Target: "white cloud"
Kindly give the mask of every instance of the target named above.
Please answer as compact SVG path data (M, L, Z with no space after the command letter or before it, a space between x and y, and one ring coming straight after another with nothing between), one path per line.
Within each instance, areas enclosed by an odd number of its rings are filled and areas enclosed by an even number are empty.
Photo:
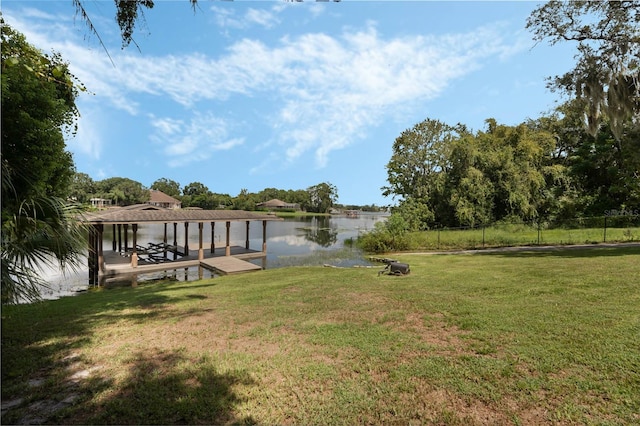
M479 40L471 44L467 35L441 40L419 37L390 40L384 40L372 29L366 32L347 34L337 38L322 34L309 34L295 39L285 40L279 46L271 47L255 40L243 40L234 44L227 56L214 60L200 56L142 60L135 60L128 69L126 84L130 90L150 93L163 92L181 104L190 105L204 99L225 99L234 95L248 95L255 92L273 91L281 101L279 108L282 121L273 123L275 129L281 132L280 143L287 148L287 159L294 160L308 150L315 150L318 167L325 165L330 152L353 142L365 128L374 126L388 109L407 108L419 101L435 98L455 79L475 69L483 58L500 51L500 45L492 41ZM167 68L172 69L171 77L167 79ZM153 77L163 76L162 81Z
M152 123L152 127L154 127L162 134L166 136L173 136L179 133L184 123L180 120L169 118L157 119L151 114Z
M214 13L215 21L217 25L224 28L228 27L235 28L242 28L242 24L241 20L235 17L235 13L232 9L218 6L213 6L209 9Z
M80 118L77 122L77 132L74 137L68 138L67 143L71 151L79 153L86 156L91 160L95 161L100 160L104 144L103 136L104 125L102 121L100 112L94 107L81 108L82 113Z
M211 10L215 15L215 21L218 26L222 28L241 29L246 29L254 26L258 26L269 29L281 23L278 15L283 9L275 6L270 8L259 9L249 8L243 15L239 16L236 14L234 9L218 6L212 6Z
M326 10L325 5L323 5L319 3L312 3L310 4L309 4L308 8L313 18L317 18L322 15L325 11Z
M25 7L22 14L26 18L32 18L51 21L56 21L56 16L38 9L29 7Z
M157 145L161 146L161 152L167 157L167 164L171 167L177 167L209 159L214 152L230 150L244 143L244 138L229 138L229 131L230 124L224 120L217 117L210 113L206 114L195 113L188 121L170 118L157 118L150 115L151 125L156 131L150 138Z
M250 23L254 23L265 28L271 28L280 23L280 21L276 14L271 11L262 9L255 9L251 8L246 12L245 17L246 21Z
M189 111L206 102L216 102L268 95L271 101L263 126L269 126L272 133L264 138L273 141L268 147L293 162L307 153L313 153L317 167L325 166L331 153L364 138L378 123L427 100L437 98L455 80L481 67L484 61L490 61L526 48L520 43L508 44L497 28L483 27L468 33L433 36L418 35L393 38L384 37L371 22L365 29L346 31L338 35L315 33L284 37L274 44L246 38L232 43L226 52L217 57L195 54L155 56L124 51L113 55L115 68L100 50L87 51L86 45L67 34L62 37L42 26L32 28L28 37L36 43L49 45L62 53L74 72L100 100L134 115L140 111L140 96L150 96L172 101ZM173 166L209 158L213 150L230 149L244 143L242 136L229 137L228 122L209 113L190 114L194 117L187 122L171 118L151 118L156 132L152 139L167 144L163 151ZM262 10L250 9L241 17L236 16L233 9L214 6L220 26L276 25L282 5Z

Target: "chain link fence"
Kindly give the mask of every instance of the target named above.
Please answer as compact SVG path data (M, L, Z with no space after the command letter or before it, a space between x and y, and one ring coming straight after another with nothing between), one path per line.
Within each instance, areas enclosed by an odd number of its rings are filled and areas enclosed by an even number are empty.
M425 233L421 233L420 241L413 241L417 245L427 248L443 249L452 248L481 248L515 246L590 244L625 242L640 242L640 214L619 214L595 217L583 217L551 222L540 220L517 222L499 222L471 227L437 227Z

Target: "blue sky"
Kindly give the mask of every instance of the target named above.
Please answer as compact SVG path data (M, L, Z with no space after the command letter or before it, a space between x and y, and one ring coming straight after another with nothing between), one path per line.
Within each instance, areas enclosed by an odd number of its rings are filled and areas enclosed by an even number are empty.
M515 125L553 109L560 96L545 89L545 77L565 73L574 65L572 46L536 45L525 27L527 17L539 2L427 1L344 1L339 3L229 2L200 0L195 13L187 1L158 1L136 28L133 44L122 50L112 1L85 1L85 6L112 59L113 65L98 40L76 15L71 1L2 1L3 19L44 52L58 51L89 90L76 100L81 114L77 134L66 139L78 169L96 180L123 176L150 186L157 179L168 178L183 185L200 181L213 192L237 195L243 188L255 193L265 188L302 189L325 181L337 186L340 204L392 204L394 200L381 195L394 140L402 131L429 117L450 124L462 123L474 130L484 130L486 118L495 118L500 124Z

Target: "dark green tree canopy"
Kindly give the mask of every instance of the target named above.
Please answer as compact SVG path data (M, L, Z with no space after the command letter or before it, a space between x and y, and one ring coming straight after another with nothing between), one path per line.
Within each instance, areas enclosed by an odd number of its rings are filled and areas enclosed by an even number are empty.
M70 181L73 175L74 167L72 156L66 149L63 131L73 132L78 112L74 103L78 92L74 84L75 78L68 72L68 66L57 53L46 55L27 43L23 35L15 31L1 20L2 34L1 93L2 117L2 156L3 166L10 178L15 192L25 199L38 194L66 198ZM12 198L3 188L3 205Z
M180 185L179 183L167 178L160 178L152 184L150 189L157 190L162 192L170 196L175 198L179 198L181 194Z
M387 166L388 181L389 185L382 188L384 197L391 195L395 197L406 198L410 197L420 199L429 196L429 192L435 185L435 180L440 172L447 169L452 140L457 136L456 130L452 127L437 120L427 119L404 131L393 143L393 154Z
M436 225L457 226L463 225L471 226L509 218L530 219L538 216L542 191L545 186L546 161L555 147L555 140L549 132L541 129L532 129L523 124L515 127L500 125L493 119L487 120L487 130L472 134L463 126L451 127L435 120L428 119L401 134L394 143L392 157L387 166L389 186L384 189L384 194L401 197L402 201L396 211L402 216L409 227L416 230Z
M337 188L329 182L324 182L313 186L306 189L309 194L309 205L306 209L311 212L322 213L327 213L337 201L338 195Z
M150 194L147 188L146 188L139 182L127 178L117 177L113 177L97 182L96 187L97 192L100 197L113 200L115 205L123 206L143 203L149 200Z
M58 54L46 55L27 43L25 37L12 29L0 18L2 42L1 68L2 142L1 156L2 178L1 286L2 304L39 300L41 288L47 286L38 274L40 266L57 264L62 267L77 265L86 246L82 229L75 217L76 209L65 202L70 180L74 173L72 157L65 149L63 129L72 129L77 115L75 100L77 90L74 77L69 73L67 65Z
M235 210L255 210L257 202L259 202L257 194L249 192L246 188L242 188L237 196L233 200L233 204L232 208Z
M401 134L394 143L392 157L387 166L389 187L383 188L385 194L402 198L395 210L411 230L420 230L435 226L474 226L500 221L516 221L543 220L557 223L582 216L603 216L607 210L640 211L640 123L626 122L621 139L616 139L609 125L603 122L594 138L580 123L582 116L581 102L573 100L558 107L552 114L515 126L500 125L494 119L487 119L487 129L473 134L460 125L455 128L428 119Z
M70 199L79 203L84 204L89 202L96 192L96 185L92 178L88 174L77 172L74 175L70 184L69 195Z
M209 189L205 185L200 182L194 182L187 184L183 189L183 191L184 195L193 196L201 195L205 195L209 193Z

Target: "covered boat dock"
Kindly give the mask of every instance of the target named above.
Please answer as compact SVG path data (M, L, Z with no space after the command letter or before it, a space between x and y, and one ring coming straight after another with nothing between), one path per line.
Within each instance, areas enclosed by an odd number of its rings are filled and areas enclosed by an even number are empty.
M108 278L129 274L135 274L199 266L214 270L222 274L244 272L263 269L246 260L266 257L267 244L266 239L267 222L282 219L273 215L237 210L166 209L147 205L137 205L84 214L82 221L90 225L88 254L89 284L96 285ZM152 224L164 224L163 240L138 243L138 227ZM231 222L246 222L245 246L231 246ZM258 249L250 247L249 231L251 222L262 222L262 246ZM214 231L216 223L224 223L226 228L226 244L222 247L215 247ZM111 250L105 250L103 241L106 227L111 227L112 235ZM195 224L198 228L198 241L189 241L189 224ZM210 241L205 243L204 228L206 223L210 224ZM178 226L184 227L183 241L178 241Z

